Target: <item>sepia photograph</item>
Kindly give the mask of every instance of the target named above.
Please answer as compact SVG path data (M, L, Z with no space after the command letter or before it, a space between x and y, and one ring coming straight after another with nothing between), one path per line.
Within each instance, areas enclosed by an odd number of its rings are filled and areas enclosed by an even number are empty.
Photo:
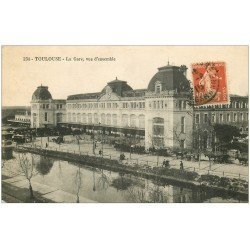
M2 202L9 203L248 203L249 188L248 131L248 102L248 46L13 46L2 46L2 132L1 196Z

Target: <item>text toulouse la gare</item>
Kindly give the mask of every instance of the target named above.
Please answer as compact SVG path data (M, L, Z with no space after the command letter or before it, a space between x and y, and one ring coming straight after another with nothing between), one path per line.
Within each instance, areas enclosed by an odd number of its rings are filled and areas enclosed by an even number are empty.
M116 61L116 58L112 57L23 57L23 61L45 61L49 62L60 61Z

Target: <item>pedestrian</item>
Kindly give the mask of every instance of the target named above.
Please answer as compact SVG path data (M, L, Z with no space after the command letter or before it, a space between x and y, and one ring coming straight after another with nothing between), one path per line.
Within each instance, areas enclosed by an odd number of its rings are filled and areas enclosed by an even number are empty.
M48 143L46 143L46 149L48 147Z
M99 153L100 157L102 154L102 150L100 148Z
M166 160L164 158L162 165L164 168L166 165Z
M170 167L169 160L166 160L165 163L165 167L168 168Z
M180 161L180 170L184 170L184 166L182 161Z

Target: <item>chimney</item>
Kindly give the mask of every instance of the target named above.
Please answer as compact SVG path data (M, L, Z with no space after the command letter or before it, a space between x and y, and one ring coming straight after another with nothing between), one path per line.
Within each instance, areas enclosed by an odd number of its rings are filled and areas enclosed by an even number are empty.
M185 78L187 75L187 71L188 67L187 69L186 65L181 65L180 67L180 71L184 74Z

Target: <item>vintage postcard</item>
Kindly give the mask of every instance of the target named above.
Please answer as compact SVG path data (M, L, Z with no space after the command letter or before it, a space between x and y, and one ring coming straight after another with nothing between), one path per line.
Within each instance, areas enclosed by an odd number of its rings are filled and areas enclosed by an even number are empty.
M2 141L1 145L2 155L2 191L1 198L3 202L12 203L22 202L49 203L183 203L215 203L248 202L249 173L248 158L248 102L248 46L2 46Z

